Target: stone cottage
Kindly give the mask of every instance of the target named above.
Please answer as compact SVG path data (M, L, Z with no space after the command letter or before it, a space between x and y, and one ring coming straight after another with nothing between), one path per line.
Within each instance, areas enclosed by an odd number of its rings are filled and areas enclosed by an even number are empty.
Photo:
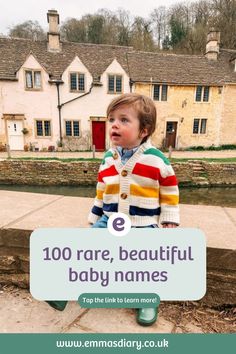
M138 52L129 47L61 42L59 30L59 16L56 10L49 10L47 14L49 29L47 41L35 41L13 38L0 38L0 148L9 145L11 150L31 149L36 150L53 150L61 146L66 150L90 150L93 144L101 152L109 147L106 125L106 107L115 96L127 92L140 92L152 97L157 106L158 120L156 131L153 137L153 143L157 146L167 146L171 145L175 148L182 148L199 145L207 146L225 144L236 144L236 51L219 49L219 32L209 32L205 55L182 55Z

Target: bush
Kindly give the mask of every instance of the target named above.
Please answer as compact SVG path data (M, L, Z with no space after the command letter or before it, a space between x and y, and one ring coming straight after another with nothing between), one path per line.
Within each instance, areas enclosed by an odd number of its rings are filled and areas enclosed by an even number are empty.
M234 150L236 149L236 145L230 144L229 145L225 145L215 146L213 145L205 147L203 146L193 146L186 149L186 151L208 151L206 150L212 151L229 150Z

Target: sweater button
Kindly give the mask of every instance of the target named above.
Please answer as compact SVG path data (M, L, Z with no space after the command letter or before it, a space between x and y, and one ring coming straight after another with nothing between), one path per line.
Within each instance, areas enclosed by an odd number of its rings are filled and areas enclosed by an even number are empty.
M124 178L125 177L128 175L128 171L126 170L122 170L121 174Z
M118 159L118 154L116 153L114 153L113 156L114 159Z
M126 199L127 198L127 194L126 193L122 193L121 196L122 199Z

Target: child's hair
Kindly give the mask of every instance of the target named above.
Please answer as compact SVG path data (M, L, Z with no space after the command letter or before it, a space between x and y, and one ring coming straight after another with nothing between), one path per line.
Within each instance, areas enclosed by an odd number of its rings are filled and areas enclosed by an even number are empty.
M122 95L112 100L107 109L107 117L118 108L125 105L132 106L136 109L138 118L140 123L140 133L143 129L147 129L148 135L144 138L142 142L147 141L148 137L152 135L155 130L156 122L156 108L154 102L148 97L140 94L134 93L127 93Z

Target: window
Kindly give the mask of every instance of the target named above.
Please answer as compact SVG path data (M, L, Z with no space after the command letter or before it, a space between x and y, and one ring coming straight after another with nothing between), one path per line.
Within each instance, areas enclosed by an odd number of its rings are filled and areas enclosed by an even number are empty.
M205 134L206 132L207 119L194 119L193 126L193 134Z
M42 88L41 77L41 73L40 71L30 70L26 70L25 73L26 90L27 89L32 89L40 90Z
M122 93L122 76L120 75L108 75L108 93L114 94L117 93Z
M84 92L85 90L85 75L82 73L71 73L70 76L70 90L73 91Z
M206 127L207 119L201 119L200 134L205 134L206 132Z
M197 86L196 91L195 101L198 102L208 102L209 100L209 95L210 87L208 86Z
M197 119L194 119L193 128L193 134L198 134L199 130L199 121L201 120Z
M36 135L39 137L46 137L51 136L51 122L48 120L36 120Z
M77 137L79 137L80 130L79 129L79 121L65 121L66 136L68 137L72 136Z
M168 89L168 85L159 85L155 84L153 88L153 99L157 101L167 101L167 95Z

